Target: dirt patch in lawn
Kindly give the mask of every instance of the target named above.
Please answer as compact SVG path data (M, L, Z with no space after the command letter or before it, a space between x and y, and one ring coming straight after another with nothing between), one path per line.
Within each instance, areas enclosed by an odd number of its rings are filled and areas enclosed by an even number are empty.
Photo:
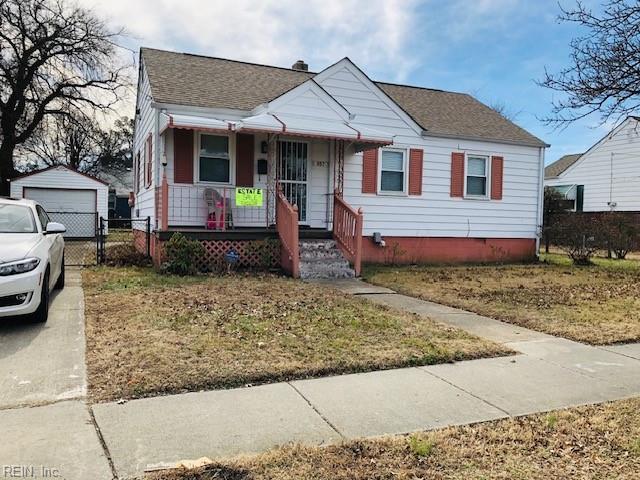
M345 295L328 287L313 285L273 275L262 276L244 275L184 278L159 275L146 268L99 268L84 271L88 373L90 397L95 401L234 386L332 374L431 364L505 354L510 352L503 347L420 317L379 306L362 299Z
M585 407L470 426L454 427L432 432L373 440L353 441L341 445L324 447L287 447L253 457L247 457L190 471L178 471L149 475L147 480L209 480L221 478L231 480L287 480L310 479L322 480L423 479L437 480L442 479L586 479L605 478L628 479L637 478L640 467L640 398L591 407Z
M547 257L551 264L504 266L457 266L441 267L419 266L395 267L368 267L364 275L367 280L405 294L457 307L540 331L592 344L607 344L640 340L640 262L631 261L597 260L598 264L590 267L573 267L563 257L551 255Z

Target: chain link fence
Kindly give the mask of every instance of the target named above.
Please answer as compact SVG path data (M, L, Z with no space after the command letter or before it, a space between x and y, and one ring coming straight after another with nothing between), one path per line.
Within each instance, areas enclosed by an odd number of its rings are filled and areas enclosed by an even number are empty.
M150 217L143 218L115 219L107 219L100 217L98 224L97 259L99 264L115 265L129 263L136 257L150 258L151 236L151 221Z
M72 266L87 266L96 265L97 261L97 250L96 243L98 231L98 214L95 212L72 212L48 211L47 213L51 221L63 224L66 228L66 232L62 234L65 241L65 264Z

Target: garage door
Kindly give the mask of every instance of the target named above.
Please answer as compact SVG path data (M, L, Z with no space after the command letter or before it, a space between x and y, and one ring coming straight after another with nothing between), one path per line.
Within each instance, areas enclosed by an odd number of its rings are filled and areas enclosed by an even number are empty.
M77 238L94 237L96 230L96 190L55 189L51 188L34 188L24 187L24 197L39 202L49 214L52 220L64 224L67 230L64 236Z

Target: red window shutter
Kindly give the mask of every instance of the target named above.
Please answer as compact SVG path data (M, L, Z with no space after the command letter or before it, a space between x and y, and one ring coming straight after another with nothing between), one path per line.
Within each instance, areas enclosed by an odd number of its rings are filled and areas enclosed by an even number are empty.
M378 148L363 151L362 181L362 193L377 193L377 183L378 161Z
M242 187L253 187L254 177L254 136L249 134L237 134L236 141L236 185Z
M423 149L410 149L409 156L409 180L408 191L409 195L422 195L423 158Z
M194 163L193 150L193 130L174 129L174 183L184 183L193 184L193 167Z
M140 189L140 166L141 168L140 161L140 151L138 151L136 155L136 161L134 166L134 170L135 180L134 187L135 193L138 193Z
M464 153L456 152L452 152L451 157L451 174L450 197L464 197L464 169L465 157Z
M147 138L147 154L145 170L146 175L145 180L145 186L147 187L151 186L152 178L152 157L153 159L152 150L152 137L151 132Z
M503 157L499 156L491 156L491 199L496 200L501 200L503 195Z

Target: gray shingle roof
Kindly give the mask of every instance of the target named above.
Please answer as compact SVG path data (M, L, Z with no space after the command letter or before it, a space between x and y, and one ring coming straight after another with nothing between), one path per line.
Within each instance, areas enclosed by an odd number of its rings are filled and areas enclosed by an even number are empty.
M156 102L200 107L250 110L261 104L269 101L313 77L315 73L217 58L145 48L141 48L141 55L150 81L152 97ZM474 138L545 147L545 143L469 95L424 88L376 82L378 86L406 112L429 134L436 136Z
M562 157L556 161L545 167L544 175L546 180L547 179L553 178L557 177L565 171L575 163L583 154L582 153L578 154L569 154Z

